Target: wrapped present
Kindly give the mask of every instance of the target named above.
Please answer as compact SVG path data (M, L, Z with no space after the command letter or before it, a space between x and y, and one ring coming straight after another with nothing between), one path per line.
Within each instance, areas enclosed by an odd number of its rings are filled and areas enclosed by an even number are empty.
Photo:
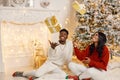
M77 11L79 11L80 7L78 2L76 1L75 0L72 4L72 7Z
M58 21L57 20L55 16L52 16L50 20L51 20L51 24L53 25L57 24Z
M84 15L86 12L86 10L84 9L82 9L79 11L81 15Z
M61 29L61 25L59 24L58 23L55 27L55 28L58 33Z
M48 18L46 18L45 21L44 21L47 26L50 26L50 24L48 20L50 19Z
M49 31L52 33L58 32L62 29L61 28L60 24L55 25L57 26L48 26Z
M51 33L55 33L60 31L61 27L61 26L58 22L57 18L54 16L51 17L47 18L46 17L45 21L44 21L48 28Z
M76 1L75 0L72 4L72 7L82 15L84 15L86 12L85 5L84 4L80 4Z

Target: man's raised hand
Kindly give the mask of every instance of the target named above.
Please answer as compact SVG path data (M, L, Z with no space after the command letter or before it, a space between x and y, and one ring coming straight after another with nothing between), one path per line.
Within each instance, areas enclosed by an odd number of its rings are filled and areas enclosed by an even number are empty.
M55 49L55 47L59 45L58 43L52 42L49 40L49 42L51 46L51 48Z

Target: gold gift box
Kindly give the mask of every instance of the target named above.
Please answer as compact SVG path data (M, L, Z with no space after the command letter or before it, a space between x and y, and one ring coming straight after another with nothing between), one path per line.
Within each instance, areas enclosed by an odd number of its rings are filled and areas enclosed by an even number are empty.
M75 0L72 4L72 7L77 11L79 11L80 7L78 2L76 1Z
M52 33L54 33L54 31L52 27L48 27L49 31Z
M47 18L45 20L45 24L46 24L48 28L51 33L59 32L61 28L60 24L58 24L58 22L56 18L56 16L51 16L53 17Z
M72 7L82 15L84 15L86 13L86 9L81 7L83 6L81 5L76 1L75 0L72 4ZM81 10L81 8L82 8L82 9Z
M48 20L50 18L46 18L45 21L44 21L47 26L50 26L50 24Z
M78 11L80 12L79 13L82 15L84 15L86 13L86 9L82 9Z
M48 29L49 29L51 33L59 32L61 29L61 28L60 24L55 25L57 26L48 27Z
M52 16L50 20L52 25L53 25L57 24L57 20L55 16Z
M60 23L59 25L58 23L55 27L55 28L58 33L61 29Z

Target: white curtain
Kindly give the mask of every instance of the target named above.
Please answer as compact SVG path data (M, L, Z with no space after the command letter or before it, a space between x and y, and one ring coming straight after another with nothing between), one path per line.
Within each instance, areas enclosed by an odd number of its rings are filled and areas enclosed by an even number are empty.
M2 48L3 60L5 65L6 71L9 68L13 67L22 66L26 66L33 65L33 54L36 47L41 47L45 50L44 51L45 56L47 53L48 43L49 45L48 40L50 37L50 35L48 29L45 24L41 22L35 23L21 23L9 22L3 21L1 24L1 42Z

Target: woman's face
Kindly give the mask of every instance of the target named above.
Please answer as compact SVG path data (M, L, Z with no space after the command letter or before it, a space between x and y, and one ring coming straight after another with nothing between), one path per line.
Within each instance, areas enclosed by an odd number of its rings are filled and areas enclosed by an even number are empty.
M95 33L92 37L92 41L96 43L97 41L98 43L98 33Z

